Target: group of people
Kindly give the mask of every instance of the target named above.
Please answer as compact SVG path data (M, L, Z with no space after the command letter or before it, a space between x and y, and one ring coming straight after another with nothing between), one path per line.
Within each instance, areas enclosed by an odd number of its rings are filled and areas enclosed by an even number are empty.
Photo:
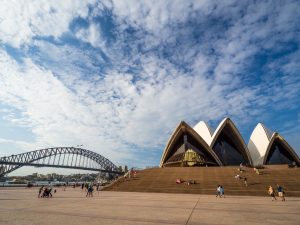
M283 188L278 184L277 185L277 189L278 197L281 198L282 201L285 201L284 192ZM278 199L275 197L275 193L274 188L270 185L268 189L268 194L271 196L272 200L273 201Z
M242 180L244 181L245 186L248 186L247 179L247 177L243 177L238 174L235 176L235 179Z
M243 177L238 174L235 176L235 179L242 180L244 181L245 186L248 186L247 179L247 177ZM243 163L240 163L240 167L238 169L239 172L242 173L246 171L243 169L244 167Z
M185 183L185 181L188 186L192 184L196 184L196 180L192 179L193 180L186 180L186 181L180 178L177 178L175 182L177 183L175 184L178 184Z
M218 185L216 189L216 197L218 197L223 198L221 197L225 198L225 196L224 187L222 185Z
M137 171L134 171L133 168L131 170L127 170L129 171L124 174L124 178L126 179L128 179L126 178L131 179L132 175L134 178L137 176Z
M86 197L93 197L94 187L95 186L98 193L99 195L100 187L100 183L95 184L91 182L89 183L82 183L81 187L83 191L85 187L86 193ZM51 198L53 197L52 193L53 187L51 183L49 182L50 183L46 186L44 185L39 188L38 197L38 198L42 197L43 198ZM63 189L65 192L66 188L66 184L63 185ZM56 191L56 189L54 189L54 194Z
M49 185L48 186L44 186L44 185L39 188L38 198L42 197L43 198L50 198L48 197L52 198L52 190L53 188L50 182L49 181ZM54 190L55 192L57 191L55 190Z
M86 188L87 191L86 196L87 197L93 197L93 190L94 192L93 184L91 183L89 183Z
M99 195L100 187L100 183L95 184L91 182L89 183L82 183L81 188L83 191L85 188L86 192L86 197L93 197L94 187L95 185L96 187L96 189Z

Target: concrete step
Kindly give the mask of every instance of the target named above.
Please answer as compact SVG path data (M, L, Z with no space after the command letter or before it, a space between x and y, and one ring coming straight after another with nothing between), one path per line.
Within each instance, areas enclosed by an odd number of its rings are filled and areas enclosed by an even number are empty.
M269 166L264 169L260 169L261 175L256 174L252 168L244 168L245 172L241 173L238 172L239 167L194 167L190 168L184 167L162 168L156 168L146 169L138 172L136 177L125 180L123 177L116 182L103 190L123 191L154 192L177 193L216 194L215 193L216 186L219 184L224 186L226 194L235 195L250 195L263 196L267 195L267 190L270 184L275 188L277 183L284 187L286 195L295 196L300 196L300 168L294 168L292 169L285 166ZM186 183L178 184L174 182L179 178L186 180L195 180L197 184L186 185ZM237 180L233 177L238 174L243 177L247 177L248 186L246 187L243 180Z

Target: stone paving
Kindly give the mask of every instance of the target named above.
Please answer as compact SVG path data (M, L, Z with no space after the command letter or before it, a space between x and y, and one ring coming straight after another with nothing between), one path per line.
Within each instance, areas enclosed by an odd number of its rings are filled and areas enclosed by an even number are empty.
M273 202L269 197L254 197L226 196L226 198L219 199L212 195L180 194L148 193L126 192L111 192L107 191L103 192L95 193L93 198L86 198L85 193L79 188L67 188L66 192L59 188L52 198L37 198L38 188L0 188L0 224L11 225L74 225L85 224L92 225L97 224L132 225L136 224L140 225L177 224L183 225L202 224L241 224L245 225L252 224L282 224L286 225L291 224L300 225L300 198L290 197L284 202L278 200Z

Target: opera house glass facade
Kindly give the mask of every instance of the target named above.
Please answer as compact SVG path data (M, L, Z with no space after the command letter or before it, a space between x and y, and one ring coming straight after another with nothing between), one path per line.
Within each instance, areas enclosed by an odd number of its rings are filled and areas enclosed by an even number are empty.
M265 164L293 164L291 163L295 160L294 159L292 156L285 148L280 142L279 140L275 140L270 149L268 156L267 156Z
M291 164L300 166L300 161L298 156L288 143L276 132L270 132L263 124L259 123L252 132L248 145L246 145L240 133L230 118L224 118L214 132L205 122L201 121L193 128L183 121L176 127L165 148L160 163L160 167L181 167L204 166L233 166L242 164L252 166L275 164Z
M215 159L216 155L210 150L208 146L194 130L185 123L181 122L177 128L175 134L171 137L172 139L169 143L168 150L169 151L165 151L164 162L164 166L199 166L208 164L209 165L217 165L220 163Z
M217 155L220 159L222 161L223 165L238 165L241 163L245 164L249 164L249 162L245 156L245 154L237 148L236 144L225 134L222 134L218 139L218 141L214 144L213 149L213 150Z

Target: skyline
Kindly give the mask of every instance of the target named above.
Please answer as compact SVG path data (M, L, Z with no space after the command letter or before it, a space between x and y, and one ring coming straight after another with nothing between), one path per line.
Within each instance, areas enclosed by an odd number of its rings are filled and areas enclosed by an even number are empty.
M34 150L52 147L81 145L104 156L117 165L141 167L158 165L166 143L175 127L183 120L192 126L203 120L214 129L224 117L230 117L241 133L246 144L255 126L261 121L267 128L281 134L299 155L300 151L300 65L300 14L300 5L298 1L213 1L159 1L154 4L147 1L26 1L5 1L1 1L0 18L0 157Z

